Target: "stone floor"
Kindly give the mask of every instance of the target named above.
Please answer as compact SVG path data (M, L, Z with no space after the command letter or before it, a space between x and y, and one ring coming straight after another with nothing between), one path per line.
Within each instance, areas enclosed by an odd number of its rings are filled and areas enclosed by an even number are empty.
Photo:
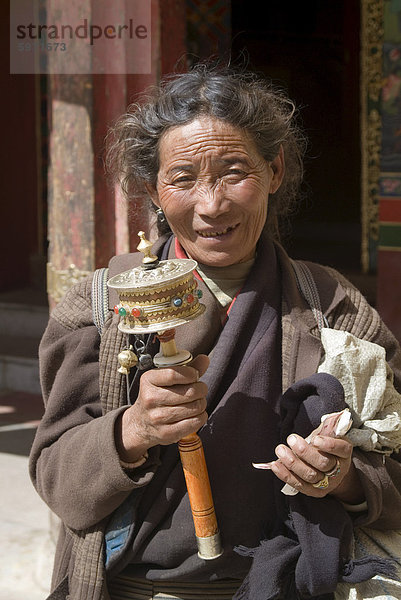
M0 479L1 483L0 556L0 600L44 600L48 596L57 525L57 519L49 510L39 497L33 487L28 474L28 456L35 432L43 411L41 396L22 392L9 392L1 391L0 396Z

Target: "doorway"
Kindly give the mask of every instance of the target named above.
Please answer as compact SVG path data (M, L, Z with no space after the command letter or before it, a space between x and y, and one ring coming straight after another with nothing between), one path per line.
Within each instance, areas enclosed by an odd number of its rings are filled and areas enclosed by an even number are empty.
M232 0L232 43L234 59L244 53L248 55L250 68L264 74L280 87L284 87L300 110L300 122L309 141L305 166L305 179L298 211L292 218L290 232L282 242L293 257L319 262L339 269L352 279L360 280L360 249L361 237L360 214L360 174L361 170L359 116L359 87L360 75L359 52L360 7L358 0L308 0L301 2L286 2L271 0L265 4ZM373 288L366 280L363 284Z
M0 291L3 299L8 297L2 294L19 290L29 290L31 299L37 295L40 302L46 301L45 286L46 240L46 171L42 172L43 159L46 154L46 141L43 137L46 121L46 109L44 105L46 98L45 88L46 84L45 76L10 74L9 48L10 6L8 2L2 2L0 15L1 31L1 67L0 71L2 95L2 129L1 162L3 172L2 185L1 220L1 254L3 258L2 276L0 280Z

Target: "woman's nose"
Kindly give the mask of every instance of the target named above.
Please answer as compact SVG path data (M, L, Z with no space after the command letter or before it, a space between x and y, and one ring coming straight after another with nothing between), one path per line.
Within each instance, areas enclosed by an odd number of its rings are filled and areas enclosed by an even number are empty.
M196 212L200 215L207 216L213 218L229 211L230 209L230 203L224 192L223 185L219 183L214 184L205 184L199 187L197 191L196 208Z

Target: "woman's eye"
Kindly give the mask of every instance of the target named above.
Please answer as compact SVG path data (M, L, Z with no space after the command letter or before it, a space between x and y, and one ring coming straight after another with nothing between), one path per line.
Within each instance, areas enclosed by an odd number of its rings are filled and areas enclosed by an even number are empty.
M188 183L193 182L194 178L192 176L188 175L184 176L178 177L173 180L173 184L176 185L184 184Z
M232 168L226 173L226 177L231 177L237 179L239 179L245 176L245 172L243 170L239 169Z

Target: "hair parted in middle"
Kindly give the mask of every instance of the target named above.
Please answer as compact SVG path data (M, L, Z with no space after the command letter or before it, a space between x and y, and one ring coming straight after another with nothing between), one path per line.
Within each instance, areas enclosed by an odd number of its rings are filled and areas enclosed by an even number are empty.
M278 236L278 223L291 213L296 202L303 175L303 162L306 145L305 138L296 122L296 109L294 104L283 91L254 73L225 66L212 66L199 62L189 72L167 76L158 85L147 90L138 103L131 104L109 132L106 163L109 173L119 182L126 197L148 196L147 188L156 186L159 164L159 144L162 136L171 127L186 124L203 115L219 119L245 131L253 140L261 156L268 161L272 161L283 146L285 161L285 174L280 189L269 197L269 208L266 227L274 236Z

